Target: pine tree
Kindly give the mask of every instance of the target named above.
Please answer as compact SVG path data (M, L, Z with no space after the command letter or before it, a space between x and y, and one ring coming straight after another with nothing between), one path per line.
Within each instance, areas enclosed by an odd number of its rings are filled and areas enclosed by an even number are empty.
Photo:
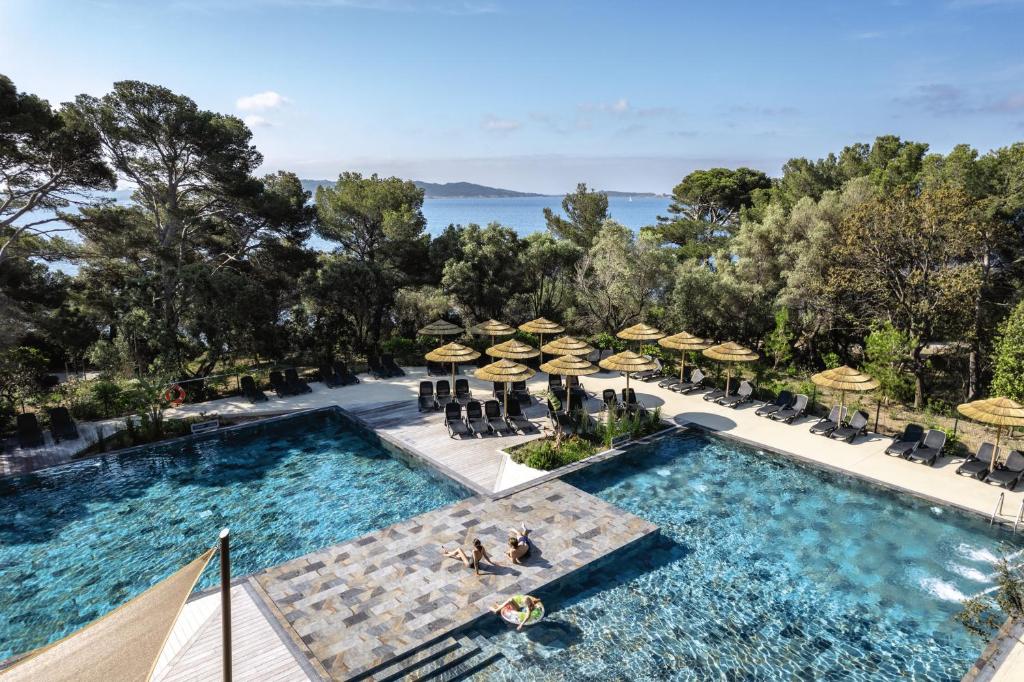
M1014 308L1014 309L1001 328L997 340L993 357L994 373L990 391L993 396L1003 396L1019 401L1024 401L1024 300Z

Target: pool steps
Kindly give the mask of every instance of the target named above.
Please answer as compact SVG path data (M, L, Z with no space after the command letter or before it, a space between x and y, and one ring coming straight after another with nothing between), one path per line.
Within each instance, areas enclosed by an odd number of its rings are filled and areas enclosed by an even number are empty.
M453 682L466 679L489 666L502 657L501 653L490 651L483 636L470 637L465 635L449 636L350 678L350 682L387 682L407 680L428 680L434 682Z

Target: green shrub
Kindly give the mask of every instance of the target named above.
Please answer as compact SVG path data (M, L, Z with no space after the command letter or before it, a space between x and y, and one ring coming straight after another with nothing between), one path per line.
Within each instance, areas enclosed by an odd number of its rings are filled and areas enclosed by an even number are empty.
M554 439L542 439L529 442L521 446L511 453L513 461L535 469L546 471L556 469L596 454L598 448L588 440L575 436L571 436L562 440L559 447Z
M381 353L393 355L399 363L406 364L422 364L422 353L419 352L419 348L416 341L412 339L401 337L392 337L381 344Z

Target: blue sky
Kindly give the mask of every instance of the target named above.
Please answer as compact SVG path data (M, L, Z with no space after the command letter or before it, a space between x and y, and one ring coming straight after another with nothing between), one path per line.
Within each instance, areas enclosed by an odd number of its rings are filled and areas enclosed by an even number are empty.
M716 165L752 165L773 174L792 156L818 157L887 132L926 142L939 152L964 141L984 151L1024 139L1024 0L733 2L501 2L490 0L171 0L156 2L107 0L0 0L0 68L21 88L60 103L81 92L102 95L115 80L136 79L163 84L196 100L203 107L249 119L268 170L290 169L305 177L332 177L346 168L435 181L466 180L530 191L561 192L584 180L603 189L667 191L691 169Z

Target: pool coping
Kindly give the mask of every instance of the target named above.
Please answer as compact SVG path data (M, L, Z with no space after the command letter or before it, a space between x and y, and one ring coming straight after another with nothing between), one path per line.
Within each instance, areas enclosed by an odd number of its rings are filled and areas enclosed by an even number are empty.
M1015 620L1008 617L965 675L961 678L961 682L981 682L991 680L994 673L998 672L1006 657L1024 634L1024 620ZM991 670L988 666L994 666Z

